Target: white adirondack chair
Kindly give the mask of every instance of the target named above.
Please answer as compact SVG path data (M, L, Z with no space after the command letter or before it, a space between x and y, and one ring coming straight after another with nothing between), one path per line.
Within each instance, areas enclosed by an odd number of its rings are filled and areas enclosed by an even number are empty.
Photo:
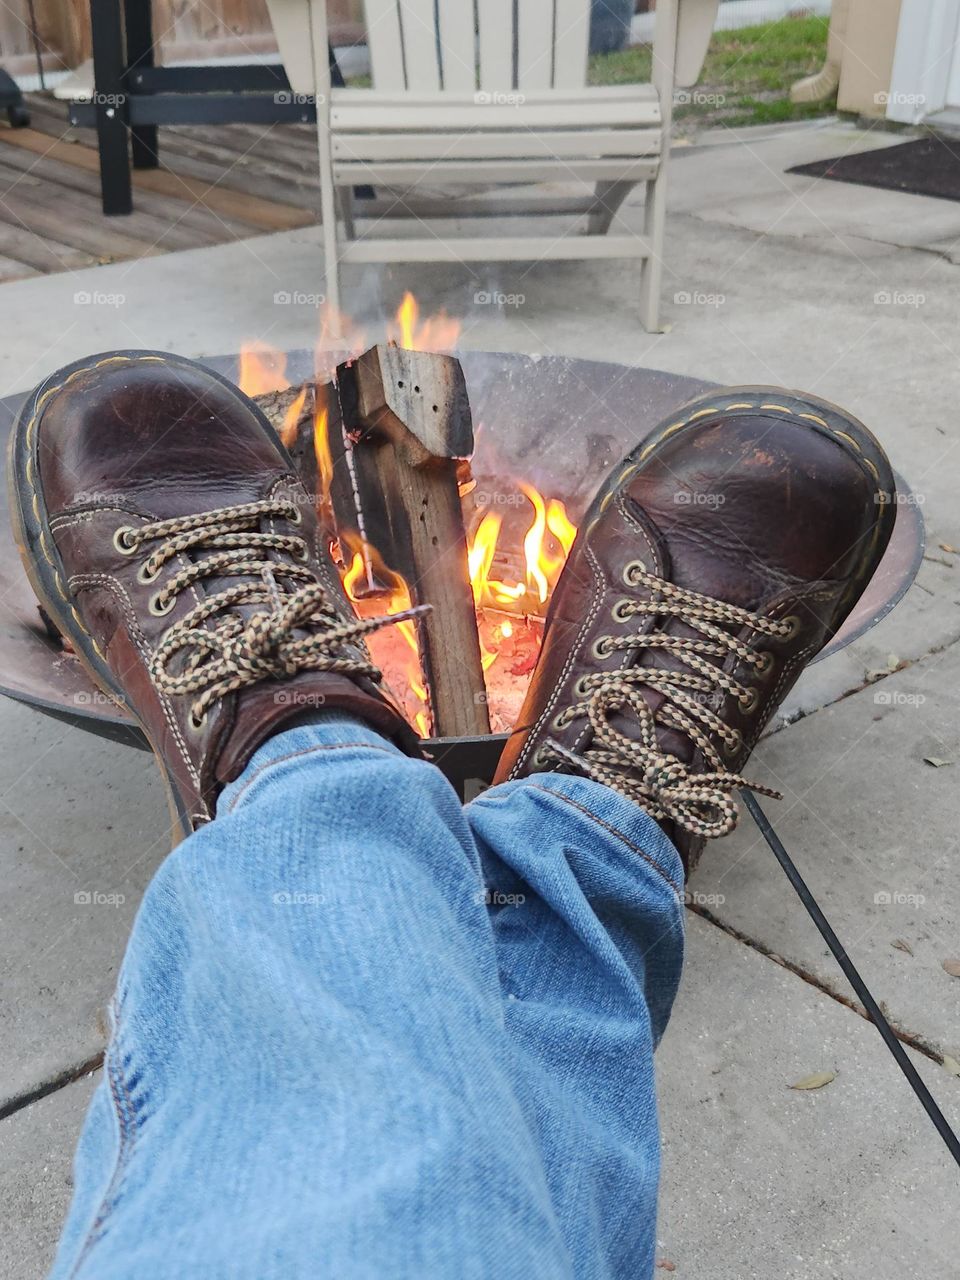
M436 0L364 0L373 89L330 89L326 0L267 0L283 60L294 93L317 96L322 215L329 300L340 309L340 263L616 258L641 258L641 318L647 330L657 330L665 216L665 182L674 90L697 82L713 26L719 0L657 0L652 84L586 87L590 0L476 0ZM422 217L428 235L414 239L354 236L351 188L361 183L414 189L421 184L528 184L574 179L593 184L586 235L506 236L450 237L434 233ZM619 205L637 182L647 183L643 234L607 234ZM472 212L458 199L448 217Z

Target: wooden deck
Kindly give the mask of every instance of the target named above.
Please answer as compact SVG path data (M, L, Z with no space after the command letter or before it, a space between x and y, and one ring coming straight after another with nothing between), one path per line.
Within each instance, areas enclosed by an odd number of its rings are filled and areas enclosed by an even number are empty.
M227 242L269 232L298 228L318 222L319 198L315 128L311 125L165 127L159 131L160 169L134 171L134 213L124 217L104 218L100 207L98 158L94 130L70 127L65 104L45 95L28 95L32 127L18 130L0 124L0 282Z

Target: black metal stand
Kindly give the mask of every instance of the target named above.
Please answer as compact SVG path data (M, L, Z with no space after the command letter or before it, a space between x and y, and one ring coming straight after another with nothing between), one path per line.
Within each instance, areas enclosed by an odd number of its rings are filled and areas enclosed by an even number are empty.
M280 65L157 68L154 64L151 0L90 0L95 90L92 102L71 103L70 123L77 126L93 126L97 128L103 210L106 215L120 215L132 212L131 167L154 168L159 164L157 125L248 123L309 123L317 119L314 102L292 94L284 68ZM337 67L335 82L343 83Z
M0 110L5 110L11 126L16 128L28 126L30 122L30 116L24 104L22 92L16 83L8 73L0 69Z

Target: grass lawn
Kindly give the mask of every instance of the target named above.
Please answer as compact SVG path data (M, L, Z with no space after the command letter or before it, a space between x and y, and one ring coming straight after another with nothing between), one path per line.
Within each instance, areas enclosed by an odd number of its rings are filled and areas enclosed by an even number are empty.
M713 34L700 80L690 94L691 102L678 101L674 114L675 121L697 127L716 124L735 126L793 121L831 114L835 109L834 103L793 105L789 99L789 88L795 81L820 69L825 59L829 19L808 16ZM639 46L616 53L591 57L588 81L596 86L650 81L651 46Z

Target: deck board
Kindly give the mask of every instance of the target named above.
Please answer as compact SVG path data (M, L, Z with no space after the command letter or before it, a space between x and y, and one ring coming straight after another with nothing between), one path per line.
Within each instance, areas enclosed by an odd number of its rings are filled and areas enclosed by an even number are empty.
M97 264L225 243L269 231L294 229L316 223L319 203L315 130L310 126L179 126L159 130L160 169L134 171L134 212L126 217L104 218L100 205L98 160L94 130L70 126L65 103L35 93L27 98L32 117L29 129L14 130L0 123L0 282Z

